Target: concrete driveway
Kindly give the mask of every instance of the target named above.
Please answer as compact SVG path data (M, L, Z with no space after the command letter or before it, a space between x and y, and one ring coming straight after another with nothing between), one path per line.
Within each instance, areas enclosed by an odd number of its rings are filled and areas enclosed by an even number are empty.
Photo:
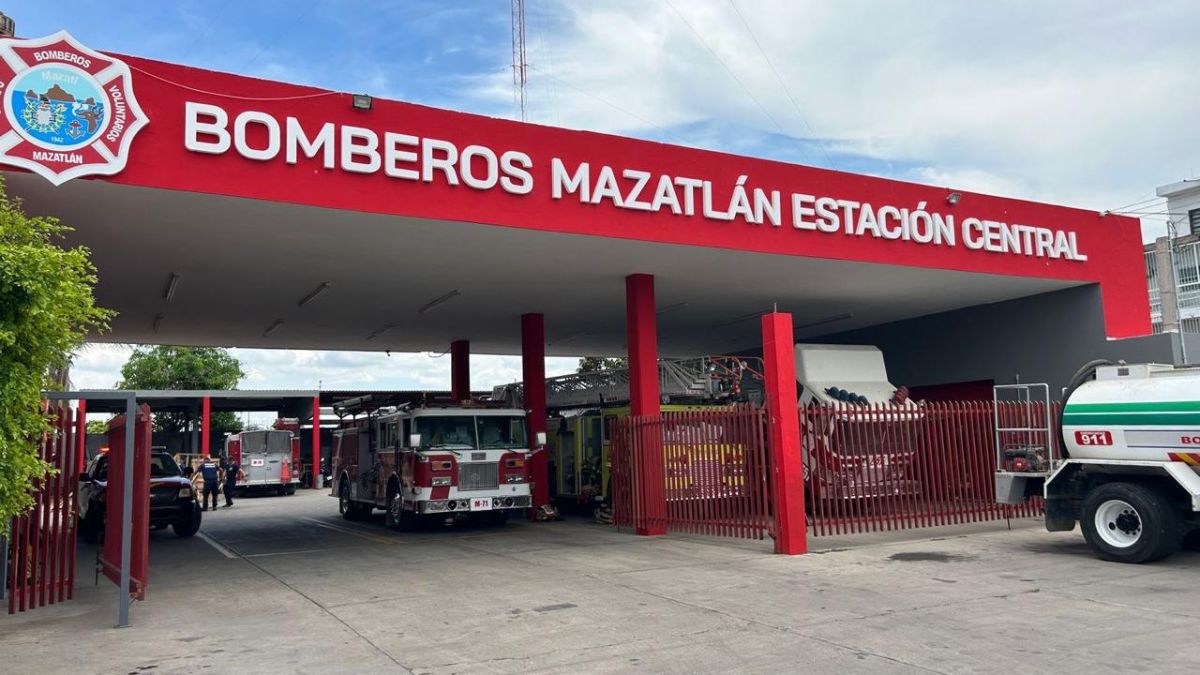
M1165 563L1133 568L1094 560L1077 533L1047 534L1032 521L955 530L928 530L871 539L815 541L821 552L801 557L771 556L769 542L736 542L673 536L649 540L582 521L392 533L378 519L362 523L343 522L327 494L304 491L294 496L241 499L234 508L206 514L201 537L181 541L168 531L152 533L150 594L147 602L134 604L131 629L114 630L115 592L109 583L90 584L95 549L81 545L76 601L0 620L0 648L6 672L73 673L241 673L794 672L884 672L1001 673L1064 670L1087 672L1193 672L1200 659L1200 554L1183 554Z

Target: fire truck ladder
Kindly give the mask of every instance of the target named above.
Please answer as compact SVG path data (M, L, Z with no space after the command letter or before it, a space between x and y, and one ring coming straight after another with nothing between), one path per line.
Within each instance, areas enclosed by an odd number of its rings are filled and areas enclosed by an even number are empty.
M752 358L715 356L686 359L662 360L658 362L660 396L666 401L677 400L719 400L733 397L740 393L742 377L747 374L761 379L761 364L755 365L759 360ZM630 399L630 377L628 369L613 369L551 377L546 380L547 407L553 409L591 406L624 402ZM520 407L523 403L523 391L521 382L495 387L493 394L493 400L504 400L509 406Z

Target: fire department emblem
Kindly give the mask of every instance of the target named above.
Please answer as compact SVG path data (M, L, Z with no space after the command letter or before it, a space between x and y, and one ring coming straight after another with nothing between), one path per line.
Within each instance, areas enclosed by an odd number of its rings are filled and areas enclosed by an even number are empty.
M124 168L132 139L148 121L134 97L130 68L123 62L86 48L64 30L53 35L34 40L0 39L0 93L3 103L0 119L0 163L27 169L44 177L56 186L79 176L116 174Z

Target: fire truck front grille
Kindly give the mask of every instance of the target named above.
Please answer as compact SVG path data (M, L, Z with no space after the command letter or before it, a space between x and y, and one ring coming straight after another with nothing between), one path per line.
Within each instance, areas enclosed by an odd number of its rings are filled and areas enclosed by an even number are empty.
M462 491L497 489L499 485L499 463L464 463L459 465L459 474L458 489Z

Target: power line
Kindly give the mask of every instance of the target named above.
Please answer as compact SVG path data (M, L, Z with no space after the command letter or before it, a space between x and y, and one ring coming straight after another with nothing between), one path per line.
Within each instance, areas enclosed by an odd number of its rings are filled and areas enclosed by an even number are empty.
M1150 203L1164 199L1163 197L1153 196L1148 198L1140 198L1135 201L1113 209L1108 209L1109 212L1116 212L1126 210L1132 207L1142 206ZM1154 194L1153 190L1145 194Z
M798 154L803 155L803 151L797 143L794 137L787 133L776 119L754 95L718 54L670 0L664 0L668 6L717 61L776 128L780 134L789 140L796 150Z
M808 121L786 83L767 54L754 32L733 0L728 0L728 3L737 15L742 24L788 98L802 123L808 131L811 140L816 143L824 156L828 165L832 167L833 163L830 155Z

